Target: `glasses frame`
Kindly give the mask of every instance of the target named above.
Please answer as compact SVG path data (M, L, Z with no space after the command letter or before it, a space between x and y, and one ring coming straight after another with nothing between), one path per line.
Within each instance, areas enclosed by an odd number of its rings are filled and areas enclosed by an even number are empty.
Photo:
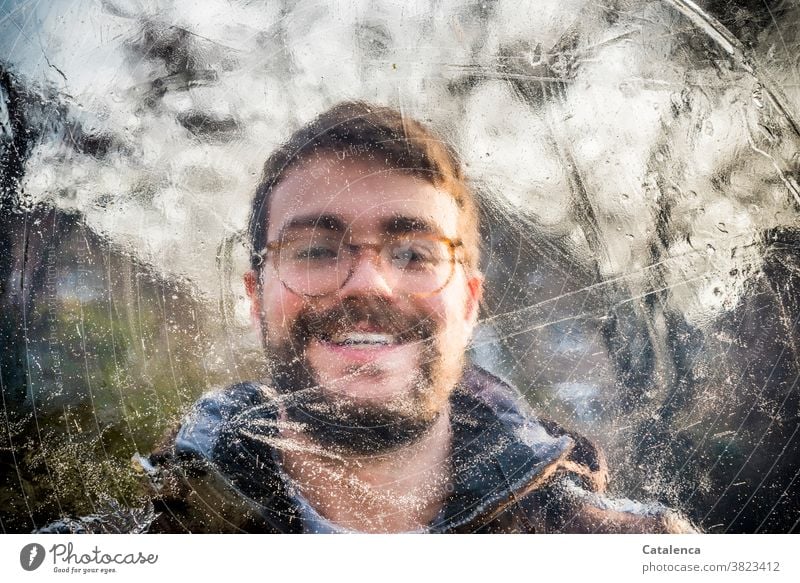
M336 294L345 286L352 276L365 249L373 249L378 257L386 246L399 239L403 240L403 235L383 243L344 244L355 250L354 259L347 274L338 288L329 292L318 294L308 294L297 291L287 284L281 276L278 263L279 251L288 241L277 240L268 242L262 250L253 255L259 259L257 267L259 279L265 263L265 256L272 255L272 266L282 285L291 292L297 295L308 298L318 298ZM429 297L438 293L450 283L455 273L455 267L457 263L463 265L463 259L456 257L456 250L463 246L463 241L459 239L451 239L447 237L435 235L425 235L430 239L443 243L448 247L450 262L450 271L444 282L435 290L427 292L404 292L404 295L415 297Z

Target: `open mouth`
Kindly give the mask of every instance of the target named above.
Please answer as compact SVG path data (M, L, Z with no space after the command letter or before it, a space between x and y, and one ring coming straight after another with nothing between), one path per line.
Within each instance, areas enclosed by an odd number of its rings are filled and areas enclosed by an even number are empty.
M420 344L433 337L434 330L431 321L423 315L414 313L405 313L381 302L371 302L350 300L323 312L306 311L298 318L293 336L298 339L298 343L309 348L315 345L335 352L339 357L349 361L353 359L369 361L381 355L387 355L402 348L418 348Z
M376 332L366 332L353 331L336 334L331 336L328 342L337 346L362 348L381 347L396 345L401 343L397 336L391 334Z
M314 338L309 346L309 350L318 356L326 355L328 366L349 366L353 364L363 365L376 364L376 359L393 358L402 355L411 356L405 350L411 346L408 339L401 334L378 330L363 330L355 329L333 331L329 334L319 335ZM392 368L409 366L411 362L406 362L404 357L405 366L398 362L390 366L387 361L382 364ZM316 352L315 346L322 349L322 353Z

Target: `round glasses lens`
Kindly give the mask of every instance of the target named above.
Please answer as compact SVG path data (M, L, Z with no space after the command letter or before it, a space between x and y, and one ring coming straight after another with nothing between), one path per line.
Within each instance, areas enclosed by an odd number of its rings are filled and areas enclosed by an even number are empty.
M391 268L397 287L407 293L429 293L435 291L445 285L452 274L453 264L452 250L449 244L442 240L424 237L415 237L396 241L385 247L386 262Z
M296 238L282 242L276 260L276 267L279 277L287 287L296 292L305 295L322 295L334 292L340 288L346 280L350 269L350 255L339 239L314 236Z

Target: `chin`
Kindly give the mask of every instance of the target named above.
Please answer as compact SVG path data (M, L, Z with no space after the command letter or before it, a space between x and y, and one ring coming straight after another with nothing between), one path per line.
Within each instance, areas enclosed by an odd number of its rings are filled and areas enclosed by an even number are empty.
M365 363L353 363L354 359L331 358L330 350L312 344L303 359L294 363L295 374L283 375L283 392L295 393L297 397L286 411L288 419L298 423L298 428L320 446L338 454L374 455L408 445L422 438L447 408L450 395L461 371L447 370L442 355L432 346L423 351L418 344L414 349L414 358L377 358ZM306 386L314 390L302 390Z

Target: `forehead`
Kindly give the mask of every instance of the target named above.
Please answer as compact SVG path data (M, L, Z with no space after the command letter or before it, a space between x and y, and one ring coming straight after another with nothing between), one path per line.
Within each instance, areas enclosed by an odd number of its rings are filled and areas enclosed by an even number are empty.
M268 239L273 240L297 217L333 216L354 232L369 234L382 232L389 219L411 219L430 227L434 232L452 238L457 238L459 210L457 203L449 193L438 189L429 182L387 167L382 164L351 157L340 160L335 154L314 157L290 170L281 182L272 191L269 214Z

